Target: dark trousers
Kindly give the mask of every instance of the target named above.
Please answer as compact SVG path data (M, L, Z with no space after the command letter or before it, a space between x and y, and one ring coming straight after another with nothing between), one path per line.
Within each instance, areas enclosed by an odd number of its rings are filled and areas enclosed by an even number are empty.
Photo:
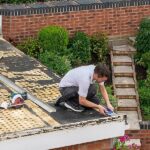
M74 87L76 86L72 87L66 87L60 88L60 91L62 95L62 99L65 101L69 101L68 100L73 102L79 104L79 98L78 91L78 87ZM86 99L96 104L100 104L100 100L96 95L97 92L95 84L91 84L89 88L88 93Z

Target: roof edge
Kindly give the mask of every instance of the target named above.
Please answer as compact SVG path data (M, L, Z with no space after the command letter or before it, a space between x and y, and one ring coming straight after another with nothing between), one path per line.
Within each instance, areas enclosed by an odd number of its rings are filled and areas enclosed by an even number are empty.
M111 122L125 122L124 117L125 116L117 115L119 116L111 117L107 117L96 119L79 122L66 124L61 124L57 126L50 126L42 128L38 128L22 131L10 133L5 133L0 135L0 142L3 141L11 139L17 139L22 137L35 135L40 134L54 132L62 131L62 130L64 131L70 129L82 128L88 126L93 126L103 124L107 124Z
M104 123L105 122L98 124L98 123L93 125L92 123L90 124L84 124L84 126L75 126L71 128L61 129L57 130L54 132L50 132L32 135L33 136L26 136L19 138L15 139L5 140L0 142L0 147L4 150L12 149L19 150L33 149L40 150L50 149L62 147L84 143L96 141L101 140L108 139L120 136L123 136L127 127L125 124L125 122L122 118L122 120L108 121L110 122Z

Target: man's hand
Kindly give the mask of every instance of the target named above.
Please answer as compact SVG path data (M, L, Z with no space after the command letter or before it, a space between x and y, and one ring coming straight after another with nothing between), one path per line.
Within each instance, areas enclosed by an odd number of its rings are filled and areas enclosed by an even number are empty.
M107 106L112 112L114 109L114 107L109 103L108 102Z
M98 105L98 110L101 114L106 115L106 114L105 111L106 113L106 108L100 105Z

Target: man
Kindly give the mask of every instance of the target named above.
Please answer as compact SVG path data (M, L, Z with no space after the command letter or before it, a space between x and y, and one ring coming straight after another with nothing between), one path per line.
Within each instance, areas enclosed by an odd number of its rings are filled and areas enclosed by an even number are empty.
M100 106L100 101L96 95L97 90L96 89L94 82L96 81L98 83L99 87L99 89L105 101L108 108L113 111L113 109L114 109L109 100L109 98L107 92L105 88L104 83L108 78L110 74L110 72L106 66L107 65L102 64L98 64L97 66L92 65L84 66L79 67L71 70L63 77L59 85L60 91L62 95L63 96L59 98L56 103L56 106L61 106L59 105L64 104L64 106L74 111L78 112L82 112L84 109L85 108L90 108L95 109L101 113L101 114L105 115L106 109L106 108L101 105Z

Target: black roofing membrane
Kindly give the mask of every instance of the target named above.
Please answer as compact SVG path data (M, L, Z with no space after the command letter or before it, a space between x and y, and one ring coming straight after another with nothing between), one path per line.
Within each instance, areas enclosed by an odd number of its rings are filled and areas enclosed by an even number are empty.
M103 115L96 111L92 109L87 109L82 112L75 112L64 107L54 107L56 108L56 112L52 112L50 115L58 122L61 124L66 124L79 122L84 121L96 119L102 118L106 118L107 117Z

